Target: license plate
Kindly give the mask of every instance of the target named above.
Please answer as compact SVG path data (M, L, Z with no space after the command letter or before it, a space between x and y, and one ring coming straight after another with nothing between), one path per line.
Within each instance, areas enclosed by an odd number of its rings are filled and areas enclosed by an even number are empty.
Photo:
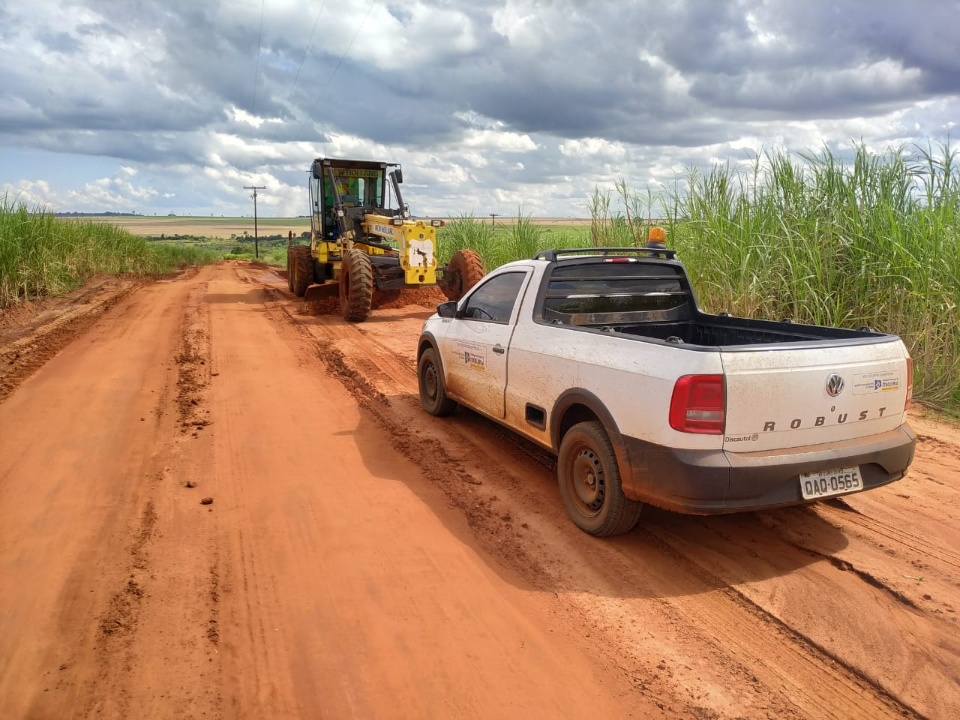
M852 467L827 471L817 472L800 475L800 486L802 497L806 499L818 499L855 491L862 490L863 486L859 467Z

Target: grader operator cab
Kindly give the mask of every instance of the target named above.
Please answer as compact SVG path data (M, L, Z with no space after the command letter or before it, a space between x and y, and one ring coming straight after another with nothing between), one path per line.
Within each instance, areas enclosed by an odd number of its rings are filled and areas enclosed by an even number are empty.
M473 250L462 250L454 253L446 267L438 267L436 234L443 221L413 219L399 189L404 177L399 164L379 162L319 158L313 162L310 173L309 194L312 221L310 245L291 245L288 249L287 273L289 289L301 298L312 284L338 285L341 315L350 322L362 322L370 313L375 292L388 295L406 288L438 286L450 300L458 300L481 279L484 273L482 261Z

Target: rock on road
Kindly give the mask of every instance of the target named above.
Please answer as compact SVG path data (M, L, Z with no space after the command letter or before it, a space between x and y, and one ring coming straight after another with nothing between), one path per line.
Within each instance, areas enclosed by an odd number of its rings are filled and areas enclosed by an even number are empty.
M960 432L945 423L918 415L919 455L907 479L879 491L807 507L719 518L686 517L647 508L637 531L613 540L590 539L567 522L557 497L551 458L469 411L441 421L420 411L415 372L416 337L429 308L392 302L361 325L349 325L288 294L285 281L266 268L231 262L145 285L118 285L105 294L85 323L73 320L69 303L56 312L78 326L73 340L42 339L43 323L0 323L0 400L0 718L531 718L653 718L960 717L960 535L956 532L960 483Z

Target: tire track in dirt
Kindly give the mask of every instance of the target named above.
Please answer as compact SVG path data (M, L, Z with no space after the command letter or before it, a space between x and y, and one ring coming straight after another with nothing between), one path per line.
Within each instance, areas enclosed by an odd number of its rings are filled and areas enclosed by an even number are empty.
M897 547L908 549L917 555L933 558L955 570L960 571L960 554L928 541L921 536L908 530L884 523L855 510L851 511L840 510L834 505L829 505L824 508L824 514L838 525L857 528L875 538L882 538L893 543Z
M96 654L99 670L84 717L151 715L158 705L177 717L196 712L209 717L220 717L222 700L216 687L199 685L188 669L199 670L198 678L218 673L217 650L219 639L220 566L216 544L195 546L192 561L208 568L206 588L195 594L178 587L185 563L183 527L171 522L169 507L187 493L187 502L196 503L200 497L189 492L197 483L187 484L200 431L212 423L206 401L211 376L208 320L204 302L206 283L191 287L179 312L177 345L166 366L176 374L172 393L166 384L159 394L155 423L157 435L152 464L155 469L144 489L140 526L132 538L127 566L113 570L115 575L129 579L113 596L101 619ZM155 697L143 680L151 682L171 673L184 673L178 698ZM163 653L181 656L178 662L165 662L161 657L145 654L144 649L157 646L158 636L178 650ZM198 647L193 638L205 638L209 648ZM157 510L163 507L164 517Z
M925 451L944 454L956 461L960 461L960 447L948 442L934 436L922 433L918 433L917 439L921 452Z
M26 379L40 368L64 346L87 331L108 310L127 297L140 286L140 282L130 279L109 279L97 283L91 287L86 287L66 298L50 301L51 309L39 313L35 320L13 329L0 333L0 403Z
M655 527L640 531L649 534L651 541L674 558L678 564L685 563L690 573L699 577L706 583L719 588L748 613L753 615L762 623L774 626L779 634L785 638L783 647L791 646L792 651L803 658L804 663L813 668L829 667L831 673L836 673L836 665L844 669L849 686L862 695L867 687L871 693L886 701L888 711L901 716L925 717L916 709L864 669L853 664L796 626L789 624L742 589L740 585L731 583L695 557L684 543ZM846 561L808 549L787 540L785 543L808 555L825 561L841 572L852 572L867 584L877 589L913 611L921 610L910 599L867 573L859 571ZM839 713L840 717L856 717L864 709L854 705ZM849 693L842 693L823 709L842 707ZM830 684L820 684L818 697L837 692L837 688ZM819 698L811 696L810 701L816 706ZM721 613L710 615L712 623ZM738 625L734 633L743 628Z
M923 718L922 714L891 693L861 669L849 664L810 637L783 621L734 585L728 583L671 543L669 537L655 530L643 531L650 542L669 555L690 574L698 577L706 584L720 589L720 593L741 611L735 616L721 608L702 617L703 625L711 625L722 639L720 646L727 651L738 646L740 653L757 658L759 664L769 667L779 665L786 669L801 665L807 669L806 677L819 678L819 683L810 683L803 676L796 678L791 670L775 673L779 681L792 686L791 695L798 695L805 700L800 706L808 713L812 707L817 709L816 716L847 718L872 716L878 710L884 710L883 715ZM743 615L753 616L755 626L742 623ZM761 654L754 655L759 648L764 649ZM775 642L769 642L772 634Z
M485 549L493 555L522 567L532 581L544 584L543 570L518 539L508 512L496 497L481 490L485 480L476 471L451 455L440 440L425 436L404 422L396 420L390 410L410 403L396 402L399 378L408 379L408 368L398 368L397 357L374 345L371 353L361 352L365 366L362 373L357 370L357 347L347 340L354 331L353 326L343 326L347 332L332 331L326 338L318 338L296 318L285 298L275 290L265 287L268 299L264 304L265 310L274 321L293 325L302 339L309 344L331 374L341 382L360 404L387 433L398 452L413 460L434 483L443 490L451 504L463 512L469 524L482 538L488 536L497 537L497 542L485 542ZM352 352L349 360L337 345L345 344ZM390 395L377 387L377 381L388 383Z
M835 688L828 682L826 690L817 672L818 682L812 685L830 699L822 708L825 713L835 712L837 717L867 714L922 716L919 712L891 694L857 668L840 663L813 640L798 632L753 601L731 588L720 578L702 570L693 574L709 588L725 588L723 601L713 606L693 627L707 627L719 617L726 618L731 614L729 605L736 605L735 620L727 627L730 642L717 646L712 638L704 636L701 642L712 643L730 667L729 646L739 647L744 656L759 657L784 643L791 648L784 661L785 667L798 663L814 668L830 667L834 676L840 676ZM391 402L396 415L396 398L401 398L405 409L414 404L415 374L412 360L387 347L363 328L332 323L304 326L290 309L289 301L283 293L266 288L271 301L264 303L269 312L282 312L316 348L319 356L354 394L367 403L375 399L384 407L375 410L378 422L390 432L402 436L397 448L419 463L423 455L410 453L408 427L417 425L407 417L398 422L389 418ZM817 704L817 696L809 696L802 683L783 683L792 671L778 672L774 669L763 673L763 687L774 688L781 684L784 695L791 698L790 704L774 703L770 708L781 716L794 714L798 708ZM531 567L530 555L544 555L543 543L530 552L521 542L515 542L511 552L493 554L525 569ZM453 487L447 484L444 488L453 503L469 516L475 502L462 503L462 485ZM540 584L549 586L556 579L551 564L538 561L535 566ZM503 532L503 525L471 522L473 530L496 535ZM747 626L759 628L749 641L733 640L743 635L743 613L754 618ZM678 553L660 538L650 545L676 562ZM656 685L654 696L680 697L672 692L672 683ZM682 618L690 618L689 602L679 607L671 605L671 612ZM645 664L639 660L633 671L618 665L622 671L635 678ZM757 682L753 669L743 666L736 672ZM530 460L544 466L541 451L530 453ZM433 438L430 449L443 451L441 441ZM500 473L494 485L501 485L509 473ZM449 466L455 461L446 454L442 460ZM643 689L652 690L649 673ZM521 485L521 479L513 478L509 485ZM772 634L780 638L772 645L768 638ZM573 602L579 612L583 610L583 603ZM523 453L522 445L513 444ZM503 506L498 502L497 515ZM850 696L858 699L849 704Z

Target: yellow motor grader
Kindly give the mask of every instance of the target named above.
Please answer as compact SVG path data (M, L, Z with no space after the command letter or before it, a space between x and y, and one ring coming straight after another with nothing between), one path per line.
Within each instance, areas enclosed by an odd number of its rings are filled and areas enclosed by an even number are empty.
M413 219L399 189L403 179L401 166L395 163L324 158L318 158L311 164L309 186L311 225L310 245L292 245L288 248L287 271L289 289L301 298L312 284L338 285L341 315L348 321L361 322L369 316L375 292L389 296L406 288L438 286L449 300L458 300L484 276L482 259L472 249L455 252L446 266L438 268L436 234L443 221Z

